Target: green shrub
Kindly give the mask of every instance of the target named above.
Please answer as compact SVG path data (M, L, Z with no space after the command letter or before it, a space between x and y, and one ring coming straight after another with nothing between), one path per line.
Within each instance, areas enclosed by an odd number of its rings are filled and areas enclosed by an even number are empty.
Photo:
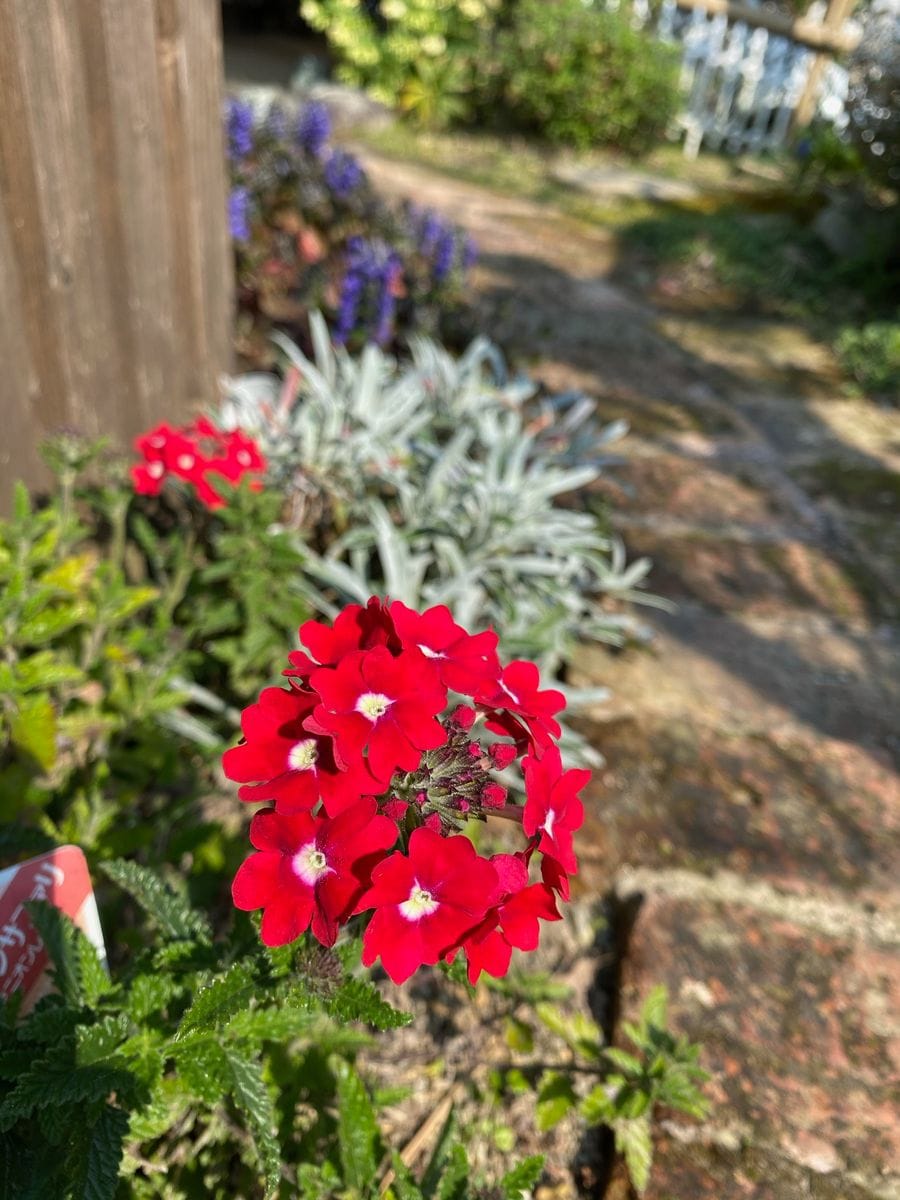
M423 123L440 125L470 114L475 93L479 45L492 24L501 0L382 0L376 18L364 0L302 0L301 15L314 28L323 31L338 62L338 76L344 81L364 88L376 99L400 110Z
M519 125L552 141L582 148L603 144L638 154L656 142L675 113L677 102L677 57L671 49L630 26L627 6L613 13L577 0L520 0L514 7L510 26L498 35L496 43L496 69L511 118Z
M900 321L873 321L860 327L846 328L836 341L836 349L844 368L867 394L893 399L895 404L900 400Z
M46 457L61 481L41 507L32 503L24 487L17 488L13 517L0 523L0 621L4 630L4 654L0 672L0 821L39 825L53 840L71 841L101 855L132 853L156 838L159 853L170 837L193 837L201 823L197 801L211 777L212 763L233 735L238 709L280 671L285 647L310 611L299 590L303 557L295 538L273 528L282 504L276 492L232 491L229 505L213 514L179 493L156 498L136 498L123 461L103 456L101 447L63 436L48 445Z
M480 1193L470 1185L467 1157L451 1116L419 1186L381 1134L375 1105L352 1060L371 1039L370 1029L391 1030L409 1022L409 1016L390 1007L359 970L360 944L352 939L335 952L300 941L274 951L261 947L246 917L217 939L205 917L154 872L127 861L108 862L104 872L135 901L127 905L129 936L141 938L139 948L109 974L90 941L63 914L46 902L29 903L29 913L51 957L56 989L23 1018L16 995L0 1001L0 1192L4 1197L69 1200L225 1200L229 1197L304 1200L435 1200L439 1197L472 1200ZM498 1196L517 1200L541 1175L542 1159L534 1156L501 1179ZM107 934L122 935L127 926L106 912ZM391 1166L396 1183L389 1189L387 1175Z

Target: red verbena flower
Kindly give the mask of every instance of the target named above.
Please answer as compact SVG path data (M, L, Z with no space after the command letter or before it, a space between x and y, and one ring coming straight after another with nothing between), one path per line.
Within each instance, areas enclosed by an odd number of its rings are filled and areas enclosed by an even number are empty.
M399 653L401 647L388 608L377 597L372 597L365 607L354 604L348 605L338 614L333 624L311 620L304 623L299 630L299 639L308 651L293 651L287 656L292 668L285 671L284 675L307 679L313 670L322 666L335 666L354 651L371 649L377 646L387 646L392 653Z
M357 911L376 909L364 934L362 962L371 966L379 956L389 977L397 984L407 980L421 964L436 964L482 917L494 898L498 883L497 872L490 862L478 856L469 839L461 836L444 837L425 827L415 830L410 837L408 855L397 852L379 864L372 873L372 885L358 902Z
M471 635L454 621L449 609L443 605L437 605L419 614L398 600L390 604L390 614L401 642L405 648L416 648L432 661L444 686L459 692L470 695L497 682L501 673L496 652L498 636L491 630Z
M322 699L314 711L315 727L334 737L336 758L340 766L349 768L367 750L369 767L377 777L389 779L396 769L411 771L418 767L423 751L437 748L447 739L447 732L435 717L446 705L446 691L426 658L416 651L404 651L394 657L385 645L352 653L336 666L316 669L310 677L310 685Z
M218 476L235 484L248 475L254 488L261 487L261 481L255 477L265 470L266 462L255 442L239 431L225 432L218 429L206 417L176 429L164 423L136 439L135 447L145 460L131 468L136 493L158 495L167 478L176 478L191 485L200 501L211 510L222 507L226 502L209 480Z
M264 943L273 947L291 942L308 928L324 946L334 945L339 925L347 919L369 882L373 868L397 839L397 827L387 818L376 814L375 800L360 800L334 818L317 818L308 813L285 815L270 809L256 814L251 824L250 838L257 851L240 866L231 889L235 905L247 911L262 908L261 936Z
M549 746L554 738L559 738L562 731L554 715L565 708L565 697L560 691L552 689L539 690L540 678L537 666L529 661L517 660L505 667L498 682L480 688L475 698L478 702L504 712L496 714L492 713L486 722L487 728L497 733L515 735L515 719L511 725L508 717L523 719L537 748Z
M527 952L536 949L539 941L539 920L555 921L561 919L551 890L541 883L528 885L528 867L519 856L498 853L489 860L498 874L500 896L481 923L466 936L462 944L467 960L469 982L474 986L483 970L495 977L501 977L508 971L513 947Z
M385 790L386 782L374 779L364 761L356 762L343 771L336 766L331 738L308 730L305 725L319 699L316 693L272 687L262 690L258 702L243 711L241 721L244 742L224 753L223 768L227 778L243 784L238 793L241 800L252 802L275 800L279 812L290 813L314 808L320 799L329 815L333 816L362 796L376 795Z
M526 800L523 817L523 830L529 838L539 834L538 851L558 862L563 871L573 874L577 869L577 860L573 850L573 834L581 827L583 820L583 806L577 794L590 780L590 771L574 769L563 771L558 747L553 746L546 749L540 758L533 756L526 757L523 763L526 791Z
M239 869L232 890L237 907L263 909L262 938L271 945L291 941L306 930L331 945L340 926L356 914L363 928L363 962L370 966L378 957L394 982L403 982L418 968L466 954L468 975L473 984L483 972L499 977L508 969L513 949L532 950L537 946L541 921L559 920L558 900L569 898L570 876L578 867L572 839L584 816L578 795L590 773L564 769L557 743L563 695L541 687L537 666L520 660L501 669L493 631L470 635L441 604L419 613L404 604L372 597L366 605L348 605L332 622L308 621L299 629L302 649L289 654L289 687L267 689L242 713L242 742L225 753L223 767L245 801L274 801L274 807L254 817L250 838L257 851ZM485 821L494 816L519 822L524 844L518 853L481 858L463 834L472 820ZM160 445L146 445L148 470L159 453L164 472L182 433L166 429ZM191 427L207 463L218 431L201 420ZM238 434L229 440L227 470L245 444ZM517 799L516 774L525 791L524 805Z

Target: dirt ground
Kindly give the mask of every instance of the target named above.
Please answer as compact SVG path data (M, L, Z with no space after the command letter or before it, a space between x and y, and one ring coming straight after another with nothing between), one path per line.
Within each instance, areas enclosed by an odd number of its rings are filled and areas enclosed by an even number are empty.
M668 985L676 1028L703 1043L713 1115L700 1125L672 1117L660 1125L651 1200L791 1200L802 1196L871 1200L900 1196L900 1118L895 1103L900 1057L900 910L896 877L900 856L900 641L897 621L900 602L900 420L897 413L845 395L830 351L791 323L742 313L663 281L628 283L615 233L543 206L363 152L380 190L433 205L468 229L482 249L476 274L479 326L551 389L579 387L600 400L601 413L630 422L619 463L595 489L631 554L652 556L651 589L677 602L673 613L647 612L656 634L649 647L617 653L589 646L580 658L580 680L610 686L612 699L592 713L586 729L607 762L592 787L581 847L582 876L572 921L548 939L545 964L572 987L571 1008L590 1008L611 1037L655 982ZM547 1135L534 1133L527 1096L501 1109L491 1096L490 1070L510 1056L504 1033L510 999L485 992L477 1012L445 989L400 997L427 1023L428 1038L412 1038L403 1064L413 1091L394 1116L401 1141L451 1096L475 1146L495 1160L542 1150L550 1156L538 1197L628 1196L628 1184L604 1140L567 1121Z

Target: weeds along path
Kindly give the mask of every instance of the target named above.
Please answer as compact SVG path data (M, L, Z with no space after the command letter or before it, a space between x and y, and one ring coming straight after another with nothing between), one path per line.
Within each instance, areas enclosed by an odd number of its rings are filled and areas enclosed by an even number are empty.
M585 894L616 896L627 942L619 1007L627 1018L654 981L669 985L675 1026L705 1044L714 1116L702 1127L665 1121L649 1200L842 1198L860 1200L900 1196L900 1120L891 1091L900 1062L900 898L896 876L900 853L900 629L900 481L898 415L843 396L831 354L794 325L709 307L690 295L665 309L641 295L611 230L575 221L552 210L363 152L380 189L433 205L469 229L482 250L476 277L480 326L550 388L580 387L601 400L601 411L631 423L620 463L597 490L631 553L654 558L650 587L678 602L675 613L650 615L658 634L649 650L620 653L590 646L578 659L585 682L609 684L615 698L592 714L591 734L608 763L593 792L583 847ZM627 1196L624 1178L613 1178L606 1195Z

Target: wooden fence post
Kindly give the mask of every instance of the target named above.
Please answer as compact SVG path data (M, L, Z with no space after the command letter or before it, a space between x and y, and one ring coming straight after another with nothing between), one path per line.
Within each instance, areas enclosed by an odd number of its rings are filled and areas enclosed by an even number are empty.
M793 114L792 125L795 130L802 129L810 123L816 112L816 105L823 74L829 60L829 55L820 51L814 57L801 94ZM856 0L830 0L823 22L823 30L833 33L838 33L856 5Z
M233 281L221 115L223 80L219 0L0 0L0 347L0 506L6 508L15 477L37 486L44 480L35 447L42 437L62 426L111 436L121 445L152 422L182 417L215 394L216 376L230 367Z

